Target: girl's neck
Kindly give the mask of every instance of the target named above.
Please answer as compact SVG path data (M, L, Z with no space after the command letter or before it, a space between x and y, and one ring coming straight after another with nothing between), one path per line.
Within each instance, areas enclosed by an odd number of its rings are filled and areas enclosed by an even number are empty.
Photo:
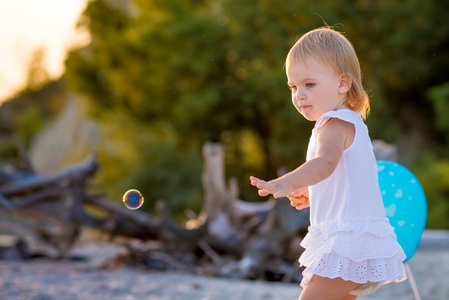
M346 99L336 107L332 110L336 111L342 109L351 109L345 104L347 103Z

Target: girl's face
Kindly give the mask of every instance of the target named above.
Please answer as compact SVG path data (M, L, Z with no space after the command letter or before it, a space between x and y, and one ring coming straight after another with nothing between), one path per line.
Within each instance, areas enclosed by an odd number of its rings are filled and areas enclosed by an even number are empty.
M297 62L290 65L287 71L288 85L292 92L292 102L295 107L307 120L316 121L326 112L340 108L348 108L345 105L350 84L348 81L349 76L339 75L328 64L324 64L309 56L304 62Z

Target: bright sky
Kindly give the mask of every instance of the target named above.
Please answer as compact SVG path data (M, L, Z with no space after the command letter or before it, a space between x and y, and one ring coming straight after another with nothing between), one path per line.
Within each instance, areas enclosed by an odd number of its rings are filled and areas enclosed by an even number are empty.
M45 57L44 64L50 76L57 78L64 72L63 62L68 48L87 41L88 35L76 31L75 26L88 1L89 0L0 0L0 103L23 86L29 62L32 58L33 53L40 48L45 48Z

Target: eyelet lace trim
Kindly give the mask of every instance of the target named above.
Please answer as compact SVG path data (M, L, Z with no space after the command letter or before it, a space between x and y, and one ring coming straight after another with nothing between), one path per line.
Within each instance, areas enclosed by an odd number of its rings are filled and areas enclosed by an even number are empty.
M388 219L365 218L361 219L341 221L330 221L309 227L309 232L300 244L306 249L299 259L300 264L307 267L303 273L304 278L301 284L304 287L314 274L331 278L339 277L359 283L386 281L384 283L404 281L407 277L402 262L406 257L401 247L397 242L393 227L389 224Z

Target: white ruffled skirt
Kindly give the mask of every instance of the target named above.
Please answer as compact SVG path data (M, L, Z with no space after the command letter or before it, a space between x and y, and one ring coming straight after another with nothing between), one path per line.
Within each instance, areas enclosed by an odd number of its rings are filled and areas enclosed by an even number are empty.
M300 286L305 287L314 275L331 278L340 278L358 283L357 288L350 293L354 295L368 295L384 284L403 281L407 279L403 263L406 257L405 253L397 241L394 229L386 219L368 219L348 220L335 222L331 221L308 227L309 231L301 243L305 250L299 259L300 265L307 267L303 272L303 279Z

